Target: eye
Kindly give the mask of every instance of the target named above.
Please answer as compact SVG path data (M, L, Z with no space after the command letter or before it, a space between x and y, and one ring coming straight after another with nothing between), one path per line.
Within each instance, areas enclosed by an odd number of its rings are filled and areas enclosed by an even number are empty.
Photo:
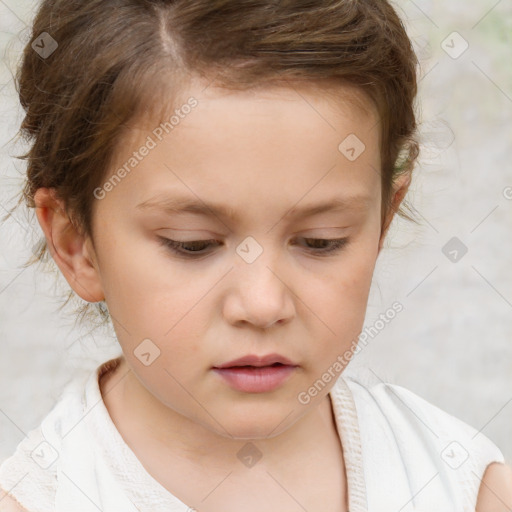
M319 255L332 254L339 252L348 242L348 237L343 238L335 239L327 239L305 238L302 239L308 242L313 242L314 247L310 247L309 243L306 244L311 251L312 252ZM318 248L317 246L319 243L322 247Z
M221 245L218 241L213 239L182 242L162 237L158 237L162 245L168 248L176 254L192 258L207 254L207 249L213 245ZM336 239L325 239L305 238L301 239L305 241L308 250L316 255L336 254L348 243L348 237ZM311 248L311 242L313 243Z
M202 255L206 254L205 249L213 245L211 242L218 243L216 240L202 240L183 242L173 240L162 237L158 237L163 245L170 249L175 253L182 255L193 257Z

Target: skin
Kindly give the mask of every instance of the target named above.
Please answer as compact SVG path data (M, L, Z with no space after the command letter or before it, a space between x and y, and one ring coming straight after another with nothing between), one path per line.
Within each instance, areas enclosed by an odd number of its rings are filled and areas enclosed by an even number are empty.
M200 104L119 183L100 200L95 200L93 221L94 243L77 232L51 189L39 189L35 196L37 218L47 238L49 251L73 290L87 302L106 300L124 357L119 369L100 382L105 404L119 432L149 472L180 499L199 510L260 510L263 505L296 511L297 501L307 509L347 510L346 470L328 394L334 380L305 406L296 399L299 393L308 389L350 346L362 329L373 272L389 225L409 185L410 175L398 180L393 191L393 206L382 224L378 117L371 103L363 97L354 104L354 90L340 86L337 105L317 88L269 88L256 92L228 92L193 80L184 97L195 96ZM242 393L231 388L210 368L247 354L266 354L277 351L299 366L283 386L269 393ZM139 211L135 206L158 193L224 204L236 211L235 218L201 217L190 213L170 215L161 210ZM159 243L158 236L184 241L216 239L222 242L197 259L181 257ZM298 219L291 210L334 197L360 196L356 207ZM120 147L112 174L141 146L158 122L149 123L130 133ZM331 239L349 237L348 245L330 255L315 255L304 238ZM349 161L337 147L352 132L367 146L355 161ZM146 367L133 353L145 338L160 348L160 356ZM252 264L243 260L235 250L250 235L264 251ZM251 440L263 455L257 464L250 469L241 464L236 453Z

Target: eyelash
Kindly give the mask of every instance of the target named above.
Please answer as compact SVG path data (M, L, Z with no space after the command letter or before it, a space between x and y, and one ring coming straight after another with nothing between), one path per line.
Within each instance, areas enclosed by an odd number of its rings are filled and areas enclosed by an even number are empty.
M208 246L214 245L208 242L218 242L215 240L202 240L183 242L177 241L163 237L158 237L163 245L175 253L190 258L196 258L207 254L207 252L189 251L184 250L184 247L195 244L205 244ZM349 240L347 236L346 238L334 239L303 238L303 240L307 240L317 242L326 242L332 244L329 249L319 249L309 248L312 253L322 256L335 254L341 251L347 244Z

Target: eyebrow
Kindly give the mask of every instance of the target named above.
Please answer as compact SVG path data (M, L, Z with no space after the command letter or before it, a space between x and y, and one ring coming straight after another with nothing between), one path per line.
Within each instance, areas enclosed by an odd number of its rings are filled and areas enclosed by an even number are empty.
M191 213L208 217L214 216L224 219L235 220L239 215L235 210L223 204L207 203L192 198L158 195L142 202L135 207L138 210L146 211L149 210L160 210L170 214ZM367 195L354 195L345 197L337 197L329 199L317 204L291 208L285 215L285 217L293 217L300 219L320 214L329 211L362 211L371 203L372 198Z

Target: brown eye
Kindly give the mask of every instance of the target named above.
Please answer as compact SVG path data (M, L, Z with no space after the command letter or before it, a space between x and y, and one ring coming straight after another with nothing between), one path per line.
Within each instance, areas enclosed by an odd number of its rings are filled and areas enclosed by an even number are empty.
M217 240L202 240L182 242L162 237L158 237L163 245L170 249L174 252L179 254L193 257L196 255L202 255L206 254L205 248L206 249L215 244L217 244Z
M208 248L215 245L221 245L217 240L202 240L182 242L162 237L158 237L163 245L175 253L187 257L194 257L208 254ZM323 255L334 254L340 251L348 242L348 238L330 239L302 238L306 243L306 248L312 253L318 255Z
M348 242L348 238L331 239L302 238L307 242L307 246L313 253L322 255L325 254L335 253L341 250Z

